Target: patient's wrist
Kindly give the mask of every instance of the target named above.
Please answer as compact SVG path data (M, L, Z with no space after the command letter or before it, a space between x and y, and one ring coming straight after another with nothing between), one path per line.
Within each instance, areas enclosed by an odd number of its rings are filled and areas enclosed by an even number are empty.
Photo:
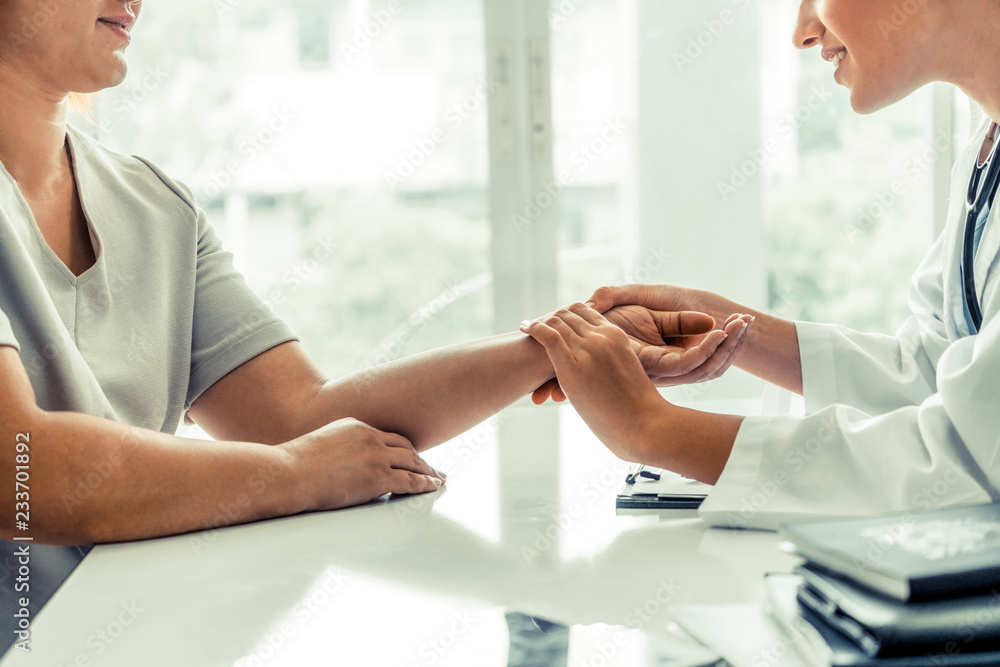
M556 376L554 368L544 348L530 336L518 333L517 345L523 360L525 370L537 381L539 386Z
M720 327L733 313L743 312L737 304L716 293L704 290L690 290L688 297L688 308L694 311L706 313L716 319L716 326Z

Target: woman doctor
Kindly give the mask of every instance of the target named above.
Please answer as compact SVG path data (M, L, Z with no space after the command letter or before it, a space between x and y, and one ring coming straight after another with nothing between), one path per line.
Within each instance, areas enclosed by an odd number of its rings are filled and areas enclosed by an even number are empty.
M633 286L599 289L588 304L578 304L521 327L545 347L555 367L560 388L607 446L624 458L666 468L716 485L701 508L702 517L718 526L770 528L796 515L863 514L986 502L997 499L1000 482L1000 278L1000 223L990 211L1000 170L1000 159L993 156L996 125L989 119L1000 119L1000 0L923 0L906 4L906 21L899 21L899 3L888 0L803 0L794 37L797 48L816 48L833 67L834 80L849 89L852 108L865 115L896 102L929 82L944 81L958 85L986 114L954 169L948 224L916 272L910 290L911 315L894 336L858 333L839 326L787 321L737 305L716 294L670 286ZM599 313L626 303L661 310L697 310L716 315L733 311L756 315L735 364L768 381L805 396L807 417L751 417L723 416L682 409L665 401L646 377L621 332L608 324Z

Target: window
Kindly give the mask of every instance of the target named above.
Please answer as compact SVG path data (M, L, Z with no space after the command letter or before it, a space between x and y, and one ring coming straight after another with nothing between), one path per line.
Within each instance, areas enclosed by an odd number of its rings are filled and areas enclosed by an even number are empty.
M295 14L298 37L298 54L299 62L302 67L320 67L329 65L331 58L331 28L330 24L331 8L331 3L326 1L318 2L314 0L299 0L293 4Z
M210 21L191 24L190 15L207 16L195 0L147 4L129 56L131 74L124 85L97 97L90 130L111 147L145 156L191 187L254 290L292 326L325 371L334 376L438 346L491 334L490 238L486 191L486 120L482 15L477 3L409 0L404 11L393 11L399 3L303 1L288 6L256 0L218 0ZM404 51L403 43L421 55L412 59Z
M660 3L626 0L552 3L544 15L543 91L551 100L551 133L538 136L551 147L550 182L534 171L529 190L507 190L509 215L489 199L522 164L489 164L488 110L493 90L482 8L478 2L298 1L287 7L256 0L216 0L214 21L189 23L195 0L145 7L141 31L130 50L131 74L124 86L97 97L92 131L107 144L151 158L169 173L189 182L254 288L295 328L329 373L338 374L447 343L509 329L525 316L587 295L597 285L630 281L669 282L711 289L789 317L833 321L864 330L891 331L906 317L906 284L935 230L935 203L942 195L935 164L952 156L925 153L937 122L930 89L872 117L858 118L815 52L796 54L789 46L795 0ZM556 191L552 206L557 228L551 252L542 236L508 246L498 234L548 196L544 187ZM557 275L516 283L528 261L542 272L548 261L558 264ZM540 291L550 295L533 301L523 295Z
M796 0L665 2L661 0L331 0L213 0L214 13L205 14L201 0L148 3L129 56L132 71L124 86L96 97L89 131L113 148L145 156L190 185L251 285L292 327L326 373L336 376L447 344L512 330L521 319L585 297L603 283L668 282L711 290L782 316L836 322L863 330L891 332L904 320L909 277L940 226L953 150L949 141L967 126L962 100L930 88L873 117L857 118L816 52L796 53L789 45ZM550 407L533 411L523 425L496 419L465 435L466 473L448 482L482 485L506 464L571 468L565 479L603 480L610 453L584 460L574 454L581 421ZM760 397L761 383L734 371L718 382L668 391L673 400L719 407ZM434 507L492 540L535 527L500 525L497 490L484 488L482 507L454 507L446 497ZM558 550L584 558L597 548L600 518L591 503ZM579 500L581 485L565 486L564 509ZM560 437L566 454L533 446Z
M758 174L764 194L764 244L769 306L776 312L790 318L840 323L862 331L893 333L908 315L907 298L910 278L943 222L936 200L947 200L948 194L935 180L935 168L944 164L946 178L953 158L950 131L946 142L935 142L934 89L927 87L900 103L866 118L851 112L846 89L832 83L831 67L811 52L797 56L788 53L788 39L764 38L764 84L762 136L773 139L775 148ZM790 34L796 3L791 0L769 0L762 5L770 19L762 22L766 32Z

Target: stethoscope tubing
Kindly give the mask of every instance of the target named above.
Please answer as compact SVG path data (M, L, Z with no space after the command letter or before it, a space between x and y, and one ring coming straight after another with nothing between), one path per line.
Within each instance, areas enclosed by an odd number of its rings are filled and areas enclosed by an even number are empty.
M989 154L984 164L976 163L971 176L966 201L967 218L965 227L962 269L963 289L967 306L977 334L982 325L983 315L975 286L974 257L973 249L977 222L984 209L991 206L1000 185L1000 160L995 159L998 145L995 135L997 124L993 122L986 138L994 141ZM984 168L986 172L985 180L980 188Z

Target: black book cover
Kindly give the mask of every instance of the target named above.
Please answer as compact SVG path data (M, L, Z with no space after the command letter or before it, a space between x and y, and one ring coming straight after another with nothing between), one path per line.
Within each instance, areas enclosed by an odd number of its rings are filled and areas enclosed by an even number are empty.
M992 588L1000 588L1000 504L988 504L924 512L903 513L873 517L800 522L784 525L783 531L799 553L813 563L842 577L902 601L918 601L990 592Z
M853 585L847 581L807 566L799 566L794 572L803 579L798 591L798 601L870 655L878 657L979 651L1000 649L1000 592L924 602L904 603Z
M910 656L872 657L827 624L810 610L798 602L797 593L802 581L800 576L770 573L765 579L765 588L771 614L784 629L787 636L787 643L811 665L828 667L995 667L1000 664L1000 653L988 651L978 652L963 651L960 647L948 652L928 652Z

